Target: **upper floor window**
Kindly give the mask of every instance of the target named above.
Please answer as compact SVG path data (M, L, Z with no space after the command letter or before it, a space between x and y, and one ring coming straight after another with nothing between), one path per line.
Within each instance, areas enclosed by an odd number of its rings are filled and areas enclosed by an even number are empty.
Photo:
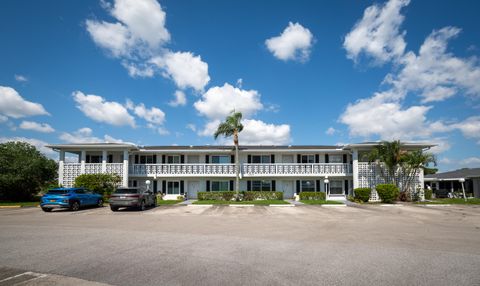
M180 159L180 155L169 155L165 158L167 159L166 163L169 164L180 164L181 160Z
M142 164L153 164L155 162L154 157L156 155L140 155L139 158L139 163Z
M215 164L227 164L231 163L230 160L230 156L226 155L214 155L210 158L212 158L212 163Z
M315 163L315 155L301 155L301 162L299 163Z
M253 155L251 156L252 160L252 163L262 164L266 164L271 163L271 156L269 155Z
M333 154L329 156L329 163L343 163L343 155L341 154Z

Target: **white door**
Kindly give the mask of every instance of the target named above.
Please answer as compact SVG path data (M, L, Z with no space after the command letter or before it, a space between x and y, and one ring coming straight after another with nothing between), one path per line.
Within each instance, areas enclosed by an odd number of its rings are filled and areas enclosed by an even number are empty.
M199 185L200 185L198 181L192 181L188 183L188 199L195 199L197 198L197 194L199 190Z
M282 187L283 195L284 199L289 199L293 198L294 194L294 185L293 181L282 181Z

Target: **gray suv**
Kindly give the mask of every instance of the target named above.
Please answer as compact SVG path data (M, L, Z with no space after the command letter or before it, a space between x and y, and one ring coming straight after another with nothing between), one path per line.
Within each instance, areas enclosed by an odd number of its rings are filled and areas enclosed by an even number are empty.
M156 197L155 193L143 187L131 187L127 188L121 187L123 188L117 188L114 193L111 194L109 202L112 211L118 211L119 207L136 208L143 211L147 206L151 206L155 207L157 204Z

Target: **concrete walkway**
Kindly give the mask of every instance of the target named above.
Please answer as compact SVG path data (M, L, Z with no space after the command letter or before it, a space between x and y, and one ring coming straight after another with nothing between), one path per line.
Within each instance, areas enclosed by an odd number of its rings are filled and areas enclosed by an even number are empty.
M293 199L284 199L284 201L285 201L296 206L305 205L304 203L297 201Z
M179 205L190 205L194 202L198 200L195 199L189 199L179 203L177 204Z

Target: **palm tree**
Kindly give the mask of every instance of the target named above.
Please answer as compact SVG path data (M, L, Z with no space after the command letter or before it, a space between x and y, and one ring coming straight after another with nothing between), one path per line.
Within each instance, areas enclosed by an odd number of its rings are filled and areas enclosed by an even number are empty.
M405 150L402 150L400 140L396 140L391 142L387 141L383 141L378 145L367 155L370 162L379 162L384 164L387 174L384 173L383 168L380 168L382 175L386 182L396 184L396 178L395 174L400 166L404 159Z
M243 130L243 126L241 122L242 116L242 112L237 112L236 113L234 109L226 118L224 122L220 123L217 129L214 134L214 138L217 139L221 134L225 137L229 137L233 135L233 140L235 147L235 161L236 187L235 186L236 193L236 197L238 201L239 195L239 182L240 184L239 171L240 167L239 166L239 142L238 137L239 133Z
M425 169L431 163L436 167L436 159L434 155L430 153L425 153L420 150L409 152L403 156L402 166L405 184L402 188L402 191L406 191L409 190L410 186L413 182L417 174L418 170L422 168Z

